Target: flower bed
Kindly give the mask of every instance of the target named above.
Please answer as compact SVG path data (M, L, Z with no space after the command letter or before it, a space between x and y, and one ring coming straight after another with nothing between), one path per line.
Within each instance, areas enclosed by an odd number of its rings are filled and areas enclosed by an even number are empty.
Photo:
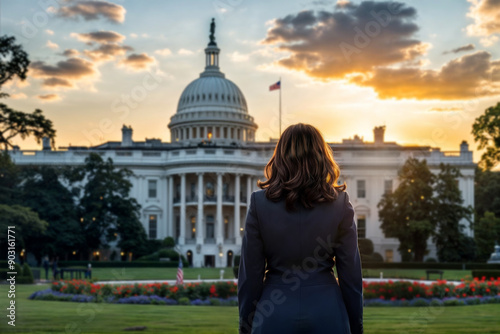
M201 283L189 283L181 285L171 285L163 283L112 285L108 284L94 284L84 280L55 281L50 289L35 292L28 298L32 299L69 301L80 302L102 302L126 304L186 305L237 305L237 285L233 282ZM487 280L483 277L482 279L476 279L455 285L441 279L430 285L417 282L395 281L363 283L365 306L441 306L470 305L486 303L500 303L500 278Z
M487 280L484 276L482 279L475 278L474 280L456 285L449 283L445 280L437 280L437 282L430 285L418 282L398 281L363 283L364 295L364 299L399 300L411 300L417 298L440 298L438 299L450 298L483 297L488 296L492 297L500 295L500 278Z

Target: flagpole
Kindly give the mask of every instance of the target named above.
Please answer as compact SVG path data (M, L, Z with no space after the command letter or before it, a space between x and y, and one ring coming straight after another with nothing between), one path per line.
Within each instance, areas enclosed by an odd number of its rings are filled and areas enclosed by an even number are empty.
M280 81L279 94L279 134L278 139L281 135L281 109L282 105L281 100L281 91L282 89L281 78L280 76L279 83Z

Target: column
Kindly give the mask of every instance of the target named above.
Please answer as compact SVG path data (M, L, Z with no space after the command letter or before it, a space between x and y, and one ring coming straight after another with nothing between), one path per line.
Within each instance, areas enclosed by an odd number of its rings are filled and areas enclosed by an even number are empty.
M174 194L173 193L173 188L174 178L172 175L168 177L168 199L167 197L168 209L167 223L168 229L168 236L174 237L174 233L173 231L174 225L173 198Z
M204 214L203 209L203 174L204 173L201 172L197 173L198 177L198 192L197 190L198 196L197 194L198 200L197 215L196 226L196 243L199 244L203 244L203 218Z
M217 195L216 216L216 243L218 244L223 242L222 225L222 176L222 172L218 172L217 175L217 189L216 187Z
M164 239L167 235L167 223L168 202L166 202L168 185L168 181L166 176L163 174L160 178L160 182L159 191L161 199L165 205L166 206L160 205L164 207L164 210L160 220L159 221L161 225L161 234L159 234L161 239Z
M240 174L235 174L235 194L234 215L234 234L235 240L237 245L241 244L240 227Z
M186 177L185 173L180 173L181 179L181 183L180 188L181 186L181 192L180 197L181 195L180 220L180 229L179 244L183 245L185 243L186 217Z
M251 175L247 175L247 213L250 206L250 201L252 192L252 177Z
M208 132L207 134L208 127L206 126L204 126L204 138L208 138Z

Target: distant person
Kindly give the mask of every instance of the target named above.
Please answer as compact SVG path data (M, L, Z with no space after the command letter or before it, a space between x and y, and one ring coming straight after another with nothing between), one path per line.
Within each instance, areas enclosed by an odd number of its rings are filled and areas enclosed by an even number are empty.
M91 278L91 272L92 268L91 263L88 263L87 269L85 273L85 278Z
M315 126L299 123L290 126L283 132L276 146L272 157L265 168L266 181L256 183L262 189L252 192L243 236L238 278L239 333L293 333L324 334L328 333L357 334L363 333L362 273L353 208L346 191L346 186L336 184L341 171L334 160L332 150ZM332 270L335 264L337 269L338 283Z
M46 254L46 257L45 255L42 261L42 265L45 270L45 276L46 280L48 280L49 266L50 266L49 262L49 258Z
M53 276L53 280L56 280L56 276L59 272L58 267L58 257L56 257L53 259L52 266Z

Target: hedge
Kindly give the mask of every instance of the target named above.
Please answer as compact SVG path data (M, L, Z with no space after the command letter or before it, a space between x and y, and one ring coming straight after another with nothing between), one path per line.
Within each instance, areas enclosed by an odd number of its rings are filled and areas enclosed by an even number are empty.
M473 270L472 272L472 276L475 278L479 278L480 280L483 276L484 277L487 279L493 278L496 279L500 277L500 270Z
M92 268L135 268L158 267L158 268L165 267L178 267L179 261L166 261L162 262L156 261L135 261L131 262L123 261L59 261L58 266L62 268L80 266L87 267L88 263L91 263Z

